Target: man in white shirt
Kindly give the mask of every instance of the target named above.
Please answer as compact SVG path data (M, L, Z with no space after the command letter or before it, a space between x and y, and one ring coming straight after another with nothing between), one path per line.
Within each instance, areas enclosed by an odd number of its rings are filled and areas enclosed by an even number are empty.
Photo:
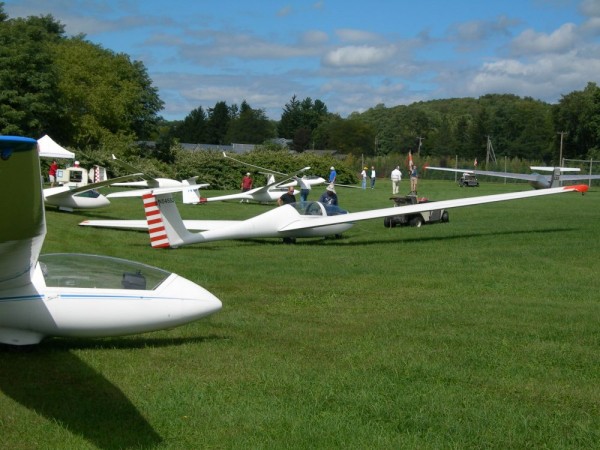
M396 166L396 167L391 173L392 186L393 190L392 194L394 195L399 193L399 187L402 175L401 170L400 172L399 166Z

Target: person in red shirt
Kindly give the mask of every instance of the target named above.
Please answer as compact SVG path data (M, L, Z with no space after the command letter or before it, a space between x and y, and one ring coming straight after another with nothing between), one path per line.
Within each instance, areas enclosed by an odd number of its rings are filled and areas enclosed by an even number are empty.
M51 187L54 187L54 185L56 181L56 174L58 169L58 165L55 160L53 160L49 168L48 174Z
M253 185L253 181L251 177L249 171L243 178L241 184L242 193L251 190Z
M241 188L242 192L246 192L252 189L253 185L253 181L251 177L249 171L243 178L241 184ZM240 203L246 202L247 204L249 201L247 198L246 200L242 199L241 201L240 199Z

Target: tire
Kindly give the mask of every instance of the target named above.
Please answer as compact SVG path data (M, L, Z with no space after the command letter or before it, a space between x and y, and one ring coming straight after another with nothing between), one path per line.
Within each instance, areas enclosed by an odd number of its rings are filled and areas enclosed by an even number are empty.
M396 224L392 217L385 217L384 220L384 226L387 228L392 228L396 226Z
M420 216L416 216L412 218L411 218L409 223L411 227L421 227L423 224L423 218Z
M446 211L444 211L441 218L441 222L445 223L449 222L449 213Z

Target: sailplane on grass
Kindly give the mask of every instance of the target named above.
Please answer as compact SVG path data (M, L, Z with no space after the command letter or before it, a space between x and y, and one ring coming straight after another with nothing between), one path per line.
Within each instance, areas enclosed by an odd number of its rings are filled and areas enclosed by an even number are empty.
M447 200L356 212L348 212L338 207L327 206L319 202L302 202L283 205L246 220L182 220L174 199L170 193L147 192L143 197L146 220L86 220L79 224L87 226L134 229L148 229L152 246L156 248L175 248L186 245L230 239L273 238L283 238L285 242L291 242L298 238L309 238L339 235L352 227L354 223L360 221L441 209L446 209L565 193L570 192L585 192L589 189L585 184L566 187Z

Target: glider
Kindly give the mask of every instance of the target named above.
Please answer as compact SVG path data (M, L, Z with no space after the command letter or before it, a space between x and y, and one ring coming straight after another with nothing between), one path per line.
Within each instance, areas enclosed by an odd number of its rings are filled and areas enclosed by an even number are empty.
M46 225L39 159L36 140L24 137L0 136L0 190L12 193L3 199L3 213L0 217L0 343L23 346L37 344L46 336L88 337L118 336L170 328L190 322L220 310L222 305L219 299L202 287L182 277L155 267L122 259L103 256L65 253L39 256L46 234Z
M253 165L231 157L223 152L224 157L246 166L258 169L267 176L267 185L239 193L205 198L201 198L200 203L217 201L236 200L251 200L256 202L265 203L277 201L287 190L287 186L295 186L299 185L309 189L316 185L325 183L324 179L320 177L308 177L304 176L300 177L298 175L310 169L310 167L306 167L301 169L293 175L283 173ZM276 181L275 176L281 176L286 178L280 181ZM295 191L296 196L299 193Z
M59 210L71 212L75 209L93 209L108 206L110 202L107 197L96 191L96 189L113 184L115 182L123 181L138 177L143 174L137 173L85 185L76 187L66 185L42 189L44 200L47 205L58 207Z
M326 206L319 202L304 202L283 205L249 219L241 221L183 221L170 193L148 193L143 198L146 217L146 221L112 220L86 220L79 225L115 228L148 229L152 246L156 248L177 247L191 244L231 239L266 238L281 237L286 242L291 242L296 238L319 237L338 235L349 229L357 221L395 216L402 214L412 214L420 212L527 198L575 191L583 193L589 189L583 185L549 189L501 194L432 202L349 213L337 207ZM205 230L197 233L192 233L193 230Z
M190 204L196 204L200 202L199 187L209 187L209 184L196 185L197 176L182 181L166 178L157 178L144 174L138 174L143 180L139 181L121 182L111 183L112 186L135 187L142 188L134 190L124 191L108 194L106 198L140 197L147 192L151 188L179 188L178 190L182 192L183 203ZM138 171L135 167L125 162L120 160L113 154L112 159L129 170L134 171Z
M427 166L426 169L472 174L522 180L528 181L530 185L536 189L543 189L559 187L562 181L577 181L581 182L585 180L600 179L600 175L563 175L563 172L580 172L579 168L552 167L540 166L531 166L531 170L536 171L548 171L553 173L550 175L543 175L538 173L526 174L467 169L458 169L437 167Z

